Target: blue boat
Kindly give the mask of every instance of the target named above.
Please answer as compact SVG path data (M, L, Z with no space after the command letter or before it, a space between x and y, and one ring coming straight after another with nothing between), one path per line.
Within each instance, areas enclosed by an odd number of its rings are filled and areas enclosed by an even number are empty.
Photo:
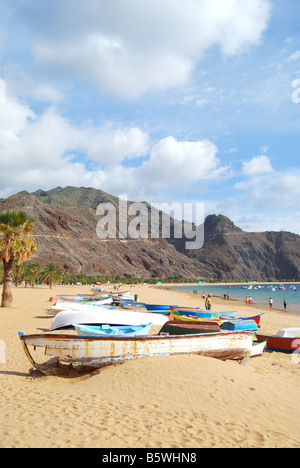
M126 336L130 337L137 336L147 336L153 323L150 323L146 325L141 325L133 326L135 325L122 326L100 325L89 325L73 324L76 331L79 336L101 337L108 336L120 336L124 337Z
M160 313L166 315L170 315L170 309L178 307L177 305L168 305L150 304L144 304L145 307L148 312L156 313Z
M258 325L257 324L254 320L240 319L233 319L235 320L228 321L221 324L221 329L225 330L244 331L256 330L258 329Z

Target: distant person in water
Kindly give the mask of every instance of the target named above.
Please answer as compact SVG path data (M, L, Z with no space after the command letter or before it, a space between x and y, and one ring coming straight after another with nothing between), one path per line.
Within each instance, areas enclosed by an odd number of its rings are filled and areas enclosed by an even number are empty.
M208 295L205 301L205 306L206 310L211 310L212 303L211 300L211 294L208 294Z
M271 310L273 305L273 300L270 296L269 302L269 306Z
M285 311L287 307L287 301L284 297L283 302L283 303L284 311Z

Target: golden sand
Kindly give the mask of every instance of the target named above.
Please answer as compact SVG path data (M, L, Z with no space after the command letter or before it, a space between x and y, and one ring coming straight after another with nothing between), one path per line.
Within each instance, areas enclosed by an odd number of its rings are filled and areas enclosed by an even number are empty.
M96 376L71 379L52 377L36 377L29 373L31 366L22 348L17 331L29 334L47 332L54 317L45 314L51 304L48 299L56 294L90 292L90 288L86 286L73 287L69 286L49 288L45 286L32 288L13 288L14 304L12 309L0 308L0 345L5 345L6 363L0 361L0 447L46 447L145 448L263 447L300 447L299 421L300 417L300 366L292 360L291 355L277 352L266 352L260 357L253 358L246 367L235 362L190 355L146 358L104 368ZM261 320L261 333L275 333L282 327L300 326L300 316L281 312L264 310L234 302L213 298L213 310L238 310L238 316L247 316L265 312ZM164 290L149 286L132 287L132 293L137 294L140 301L152 303L177 304L184 306L203 306L203 298L193 294Z

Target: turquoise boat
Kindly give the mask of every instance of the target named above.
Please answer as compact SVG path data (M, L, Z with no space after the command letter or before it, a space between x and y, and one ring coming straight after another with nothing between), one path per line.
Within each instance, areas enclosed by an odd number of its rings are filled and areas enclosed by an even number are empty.
M221 325L221 329L225 330L238 331L246 331L255 330L259 329L257 324L254 320L240 319L233 319L233 320L226 322L225 322Z
M217 312L206 310L197 309L189 308L175 308L171 311L176 315L181 315L179 316L185 315L194 316L203 318L218 319L233 318L237 315L235 311Z
M79 336L99 337L110 336L126 336L130 337L139 336L147 336L153 323L150 323L146 325L141 325L133 326L135 325L122 326L100 325L89 325L89 326L78 324L73 324L76 331Z

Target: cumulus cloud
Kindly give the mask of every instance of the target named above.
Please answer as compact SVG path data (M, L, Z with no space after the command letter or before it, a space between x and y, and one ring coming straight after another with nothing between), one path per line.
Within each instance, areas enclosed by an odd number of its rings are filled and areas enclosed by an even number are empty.
M81 76L92 80L105 90L129 97L136 97L150 90L159 90L186 84L196 64L206 50L216 45L224 56L240 53L249 47L258 44L267 25L270 13L271 0L190 0L183 1L177 0L135 0L107 2L107 0L63 0L43 0L42 6L38 0L33 0L27 5L21 4L18 13L24 23L25 19L32 32L32 49L38 64L44 71Z
M47 189L59 185L92 186L117 195L123 193L134 199L144 196L158 195L159 191L170 190L175 186L180 191L190 188L191 184L201 180L216 179L225 175L227 168L223 166L217 155L218 150L214 143L207 140L191 142L177 140L173 137L164 138L151 146L148 134L137 127L117 128L107 123L101 127L86 123L75 125L57 111L56 107L52 106L39 115L35 113L27 106L9 97L0 108L0 145L1 149L0 170L1 174L0 187L0 196L5 197L19 190L25 189L31 191L41 188ZM138 157L138 162L133 160Z
M166 181L172 181L172 184L176 184L176 190L183 190L188 188L194 182L201 180L215 179L226 173L227 168L222 166L220 161L216 156L218 150L213 142L206 140L193 142L187 141L178 141L173 137L168 137L159 141L151 150L150 159L144 162L141 170L145 175L145 177L152 178L153 182L156 186L161 188L166 185Z
M253 158L248 162L244 162L243 165L242 170L244 175L251 177L262 175L272 172L273 170L269 157L265 156L266 155L262 155Z

